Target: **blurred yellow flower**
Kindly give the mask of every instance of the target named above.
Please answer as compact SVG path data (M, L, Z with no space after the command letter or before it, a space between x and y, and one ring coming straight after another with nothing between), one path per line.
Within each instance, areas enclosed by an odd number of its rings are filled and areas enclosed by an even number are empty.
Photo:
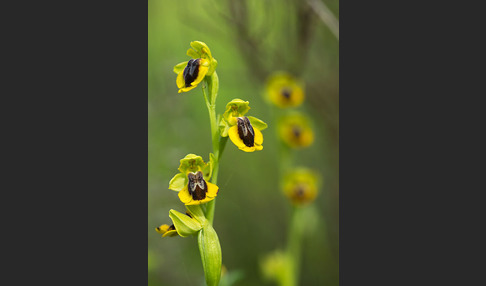
M293 204L298 205L303 205L312 202L316 197L318 192L319 178L315 172L311 170L304 168L298 168L289 172L284 176L283 183L283 190L286 196L290 199Z
M279 120L278 125L278 131L280 139L284 142L289 146L293 148L301 148L306 147L310 145L314 142L314 133L312 129L310 124L310 120L304 115L298 112L294 112L284 116Z
M267 254L262 258L260 260L260 268L264 278L270 281L274 281L279 283L279 285L289 285L290 281L292 280L291 273L289 270L292 266L292 262L288 255L284 252L280 250L276 250Z
M298 80L289 74L284 72L278 72L270 76L267 80L265 92L267 99L268 100L277 106L281 108L294 107L301 105L303 101L305 96L304 91L304 85Z

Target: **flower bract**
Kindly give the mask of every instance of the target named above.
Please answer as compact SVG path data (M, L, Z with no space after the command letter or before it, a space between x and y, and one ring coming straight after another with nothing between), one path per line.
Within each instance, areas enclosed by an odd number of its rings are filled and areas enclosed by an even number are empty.
M304 89L304 85L298 80L289 74L284 72L277 72L268 78L266 85L265 93L268 100L277 106L281 108L294 107L301 105L303 101L305 96Z
M194 217L188 211L184 214L174 210L170 210L169 216L174 224L170 225L164 224L156 228L157 232L162 234L162 238L168 236L170 237L178 235L184 237L195 234L201 230L203 226L200 220Z

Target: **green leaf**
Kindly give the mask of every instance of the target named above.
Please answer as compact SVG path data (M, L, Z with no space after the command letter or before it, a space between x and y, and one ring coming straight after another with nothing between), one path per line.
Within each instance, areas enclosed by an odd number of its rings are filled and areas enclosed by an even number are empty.
M205 216L201 205L186 205L186 208L191 215L197 220L201 223L202 226L206 225L208 222Z
M228 136L228 132L230 128L229 124L228 124L224 118L221 118L219 122L219 126L220 132L221 137L226 137Z
M218 64L217 60L214 58L212 58L210 62L210 65L207 75L210 76L213 74Z
M207 286L218 286L221 275L222 256L221 249L218 237L213 227L208 223L198 234L198 244L202 261Z
M174 67L173 71L177 74L178 74L184 70L188 63L188 61L187 61L180 63L175 66Z
M178 173L170 180L169 185L169 189L171 190L178 191L178 192L182 190L186 184L187 183L187 179L186 175L182 173Z
M248 116L248 118L252 126L260 130L260 131L265 129L269 126L266 123L259 119L252 116Z

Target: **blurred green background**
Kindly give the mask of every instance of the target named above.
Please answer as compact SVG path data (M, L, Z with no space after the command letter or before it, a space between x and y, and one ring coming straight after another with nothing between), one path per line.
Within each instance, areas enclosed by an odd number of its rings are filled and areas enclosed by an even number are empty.
M301 78L306 84L306 99L303 105L295 109L306 113L312 118L316 136L314 144L305 149L295 151L295 165L313 168L322 176L324 183L314 204L317 210L318 228L304 241L300 285L338 285L339 267L339 164L338 134L339 102L339 42L306 1L260 1L210 1L182 0L176 1L148 0L148 271L149 285L203 285L204 276L196 239L176 237L163 238L153 229L164 223L171 224L168 214L170 209L186 211L175 192L168 189L169 180L178 172L179 160L189 153L200 155L206 162L212 149L208 114L200 87L186 93L178 94L173 66L190 58L185 54L191 41L198 40L206 43L217 60L220 88L217 103L217 113L223 113L227 102L237 97L250 102L251 111L247 114L264 120L270 126L264 132L264 150L252 153L241 152L229 140L222 158L218 179L220 190L217 198L214 225L221 243L224 265L230 273L240 272L244 275L235 285L275 285L263 279L259 266L260 259L270 252L285 247L291 207L279 188L278 160L279 152L275 121L277 110L266 103L262 95L266 77L273 71L285 70ZM324 2L337 18L339 12L338 0L330 0Z

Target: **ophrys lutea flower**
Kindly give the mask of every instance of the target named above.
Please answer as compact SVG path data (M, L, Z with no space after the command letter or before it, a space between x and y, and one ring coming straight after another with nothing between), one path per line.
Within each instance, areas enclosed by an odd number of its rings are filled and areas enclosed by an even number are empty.
M298 205L303 205L311 202L315 199L317 195L320 182L318 175L314 171L304 168L297 168L287 173L284 177L282 185L283 190L286 196L290 199L293 204Z
M303 101L305 96L304 91L304 85L298 80L289 74L284 72L277 72L268 78L266 85L265 93L268 100L277 106L281 108L294 107L299 106Z
M169 236L170 237L178 235L174 225L173 224L169 226L170 225L164 224L156 228L156 231L161 234L162 234L162 238L163 237Z
M212 154L210 154L210 161L208 165L203 161L202 157L192 154L188 154L186 157L180 160L179 173L172 178L169 184L169 189L180 192L178 193L179 198L185 205L194 205L206 203L212 200L217 196L219 187L209 182L208 181L211 176L214 159Z
M293 148L301 148L306 147L312 144L314 140L314 133L311 126L310 121L307 116L297 112L294 112L281 117L278 123L278 130L279 136L284 143Z
M179 89L178 93L186 92L195 88L203 80L205 76L211 76L217 65L217 61L212 57L211 52L207 45L205 43L198 41L190 42L191 48L187 51L187 55L192 57L193 59L178 64L174 67L174 71L177 75L176 83Z
M234 99L227 104L225 113L224 113L219 125L220 127L220 132L222 137L229 137L234 144L241 150L248 152L252 152L263 149L263 137L261 130L267 129L267 124L260 119L250 116L244 116L250 109L248 101L244 101L240 99Z

